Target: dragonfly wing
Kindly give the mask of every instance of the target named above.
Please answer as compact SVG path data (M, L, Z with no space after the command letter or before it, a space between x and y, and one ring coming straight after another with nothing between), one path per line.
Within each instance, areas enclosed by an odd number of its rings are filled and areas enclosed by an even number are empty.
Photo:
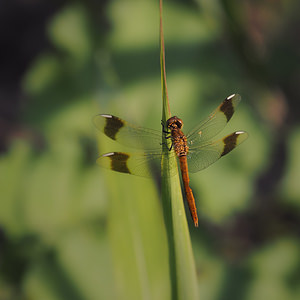
M104 154L97 159L97 164L104 168L112 170L117 172L130 174L139 176L144 177L152 177L151 167L156 166L160 167L163 160L162 156L167 155L167 154L157 151L147 151L143 152L112 152ZM173 176L176 172L175 168L174 170L169 170L169 176ZM175 153L171 153L170 155L175 155Z
M157 149L161 148L162 134L160 131L158 131L133 125L115 116L106 114L99 114L94 117L93 120L94 125L107 136L123 145L135 148L144 149Z
M188 164L188 168L191 173L197 172L206 168L213 163L223 156L227 154L237 147L240 144L248 138L248 134L243 131L238 131L232 133L225 137L219 140L211 142L208 142L196 148L190 150L187 156Z
M104 154L97 159L97 163L102 167L115 171L144 177L151 177L152 173L151 174L150 164L161 164L161 153L157 152L152 152L134 152L130 153L122 152L112 152Z
M195 147L199 146L215 136L224 128L231 118L237 106L241 99L240 95L234 94L225 99L218 107L218 108L211 113L208 118L204 120L187 134L188 146L191 147Z

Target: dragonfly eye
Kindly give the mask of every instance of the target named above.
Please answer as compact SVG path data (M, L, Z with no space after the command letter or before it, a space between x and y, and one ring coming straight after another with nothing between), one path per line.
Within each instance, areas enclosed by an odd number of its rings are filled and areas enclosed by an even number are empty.
M181 129L183 125L183 124L182 120L175 116L171 117L171 118L167 120L167 127L170 128L174 129L177 128Z
M176 124L179 129L181 129L183 127L183 123L181 119L177 119Z

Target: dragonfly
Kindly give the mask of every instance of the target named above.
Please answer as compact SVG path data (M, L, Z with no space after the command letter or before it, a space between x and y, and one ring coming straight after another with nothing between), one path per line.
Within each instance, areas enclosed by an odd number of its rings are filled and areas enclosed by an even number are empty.
M108 114L100 114L95 116L93 121L97 129L104 133L108 137L128 147L138 149L141 151L118 152L111 152L103 154L97 159L97 163L102 167L118 172L147 177L153 176L148 166L150 163L161 162L164 155L176 155L178 158L184 190L192 219L195 227L198 227L198 216L195 201L192 190L189 185L189 173L194 173L206 168L234 149L248 138L247 132L243 131L236 131L220 139L214 140L213 138L223 130L232 117L241 98L237 93L229 96L206 118L185 135L182 131L183 124L182 120L175 116L169 118L161 131L155 130L134 125L118 117ZM168 149L171 153L162 150L162 146L166 146L168 143L162 143L162 134L164 134L166 139L171 139L171 145Z

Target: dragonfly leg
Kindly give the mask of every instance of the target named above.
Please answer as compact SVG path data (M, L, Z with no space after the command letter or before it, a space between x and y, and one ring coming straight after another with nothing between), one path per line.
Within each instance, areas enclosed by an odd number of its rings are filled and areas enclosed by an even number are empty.
M167 139L172 138L171 133L171 131L165 130L165 125L163 121L161 121L162 128L162 132L166 134L165 139ZM171 151L173 146L173 142L170 147L170 148L167 149L170 151ZM167 147L167 144L166 143L162 143L161 145L165 144ZM168 137L167 135L168 133Z
M173 146L173 142L170 147L170 148L167 149L170 151L171 151ZM160 145L164 145L167 146L167 143L160 143ZM166 139L172 137L170 136L168 137L166 137Z
M166 134L170 134L171 132L167 130L165 130L165 125L163 121L161 121L162 128L162 132Z

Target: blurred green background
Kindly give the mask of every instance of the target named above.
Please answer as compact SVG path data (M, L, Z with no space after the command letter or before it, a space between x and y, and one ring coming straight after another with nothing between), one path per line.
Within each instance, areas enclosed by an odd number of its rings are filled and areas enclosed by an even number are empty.
M161 102L159 55L159 0L10 1L2 0L0 5L0 299L170 299L167 241L161 209L159 184L155 181L101 170L95 163L98 153L120 150L121 146L96 132L90 119L98 113L110 113L140 125L160 130ZM199 285L199 300L300 300L299 209L300 203L300 38L300 2L296 0L233 1L229 0L166 0L164 4L164 20L167 80L172 114L183 118L187 129L202 119L226 97L237 92L243 99L236 113L222 134L244 129L251 136L238 149L206 170L191 176L191 186L195 194L199 216L199 229L194 229L188 214Z

